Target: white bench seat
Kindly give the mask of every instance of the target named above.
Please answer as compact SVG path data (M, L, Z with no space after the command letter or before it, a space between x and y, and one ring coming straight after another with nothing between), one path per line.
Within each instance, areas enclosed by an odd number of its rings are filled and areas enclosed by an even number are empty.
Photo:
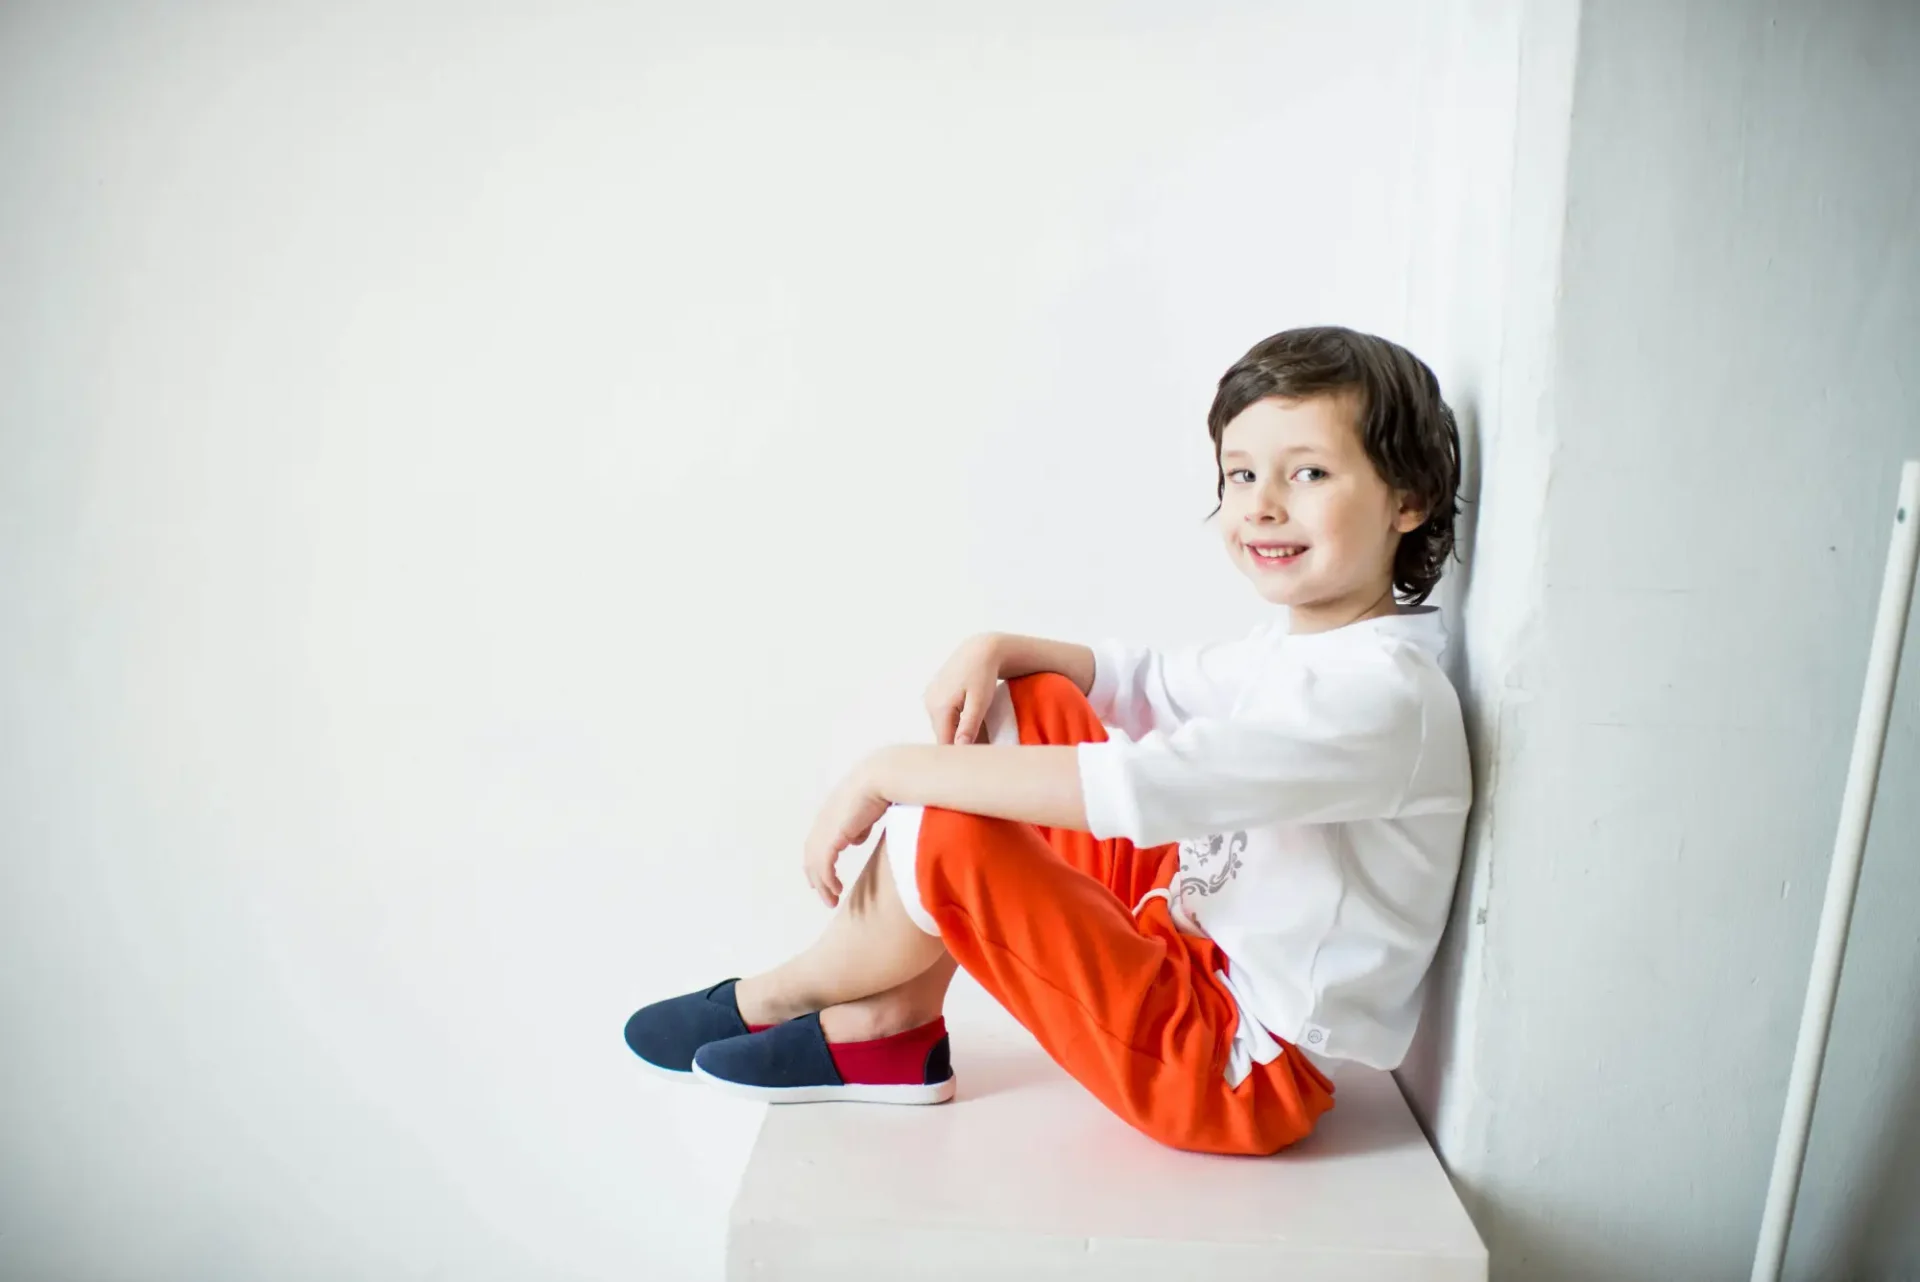
M1149 1141L1112 1117L1041 1052L1029 1035L963 977L948 1008L959 1094L951 1104L928 1107L845 1104L769 1107L730 1217L726 1271L737 1282L860 1282L865 1279L1029 1279L1064 1280L1285 1279L1289 1282L1486 1282L1485 1249L1390 1074L1348 1065L1334 1073L1337 1104L1309 1139L1272 1158L1230 1158L1178 1152Z

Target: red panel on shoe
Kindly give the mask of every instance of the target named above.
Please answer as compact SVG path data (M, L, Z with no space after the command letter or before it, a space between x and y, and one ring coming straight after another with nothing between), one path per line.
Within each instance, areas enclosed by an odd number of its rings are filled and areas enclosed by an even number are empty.
M843 1082L849 1085L927 1085L926 1068L929 1052L947 1034L943 1016L930 1023L884 1038L860 1042L829 1043L828 1049Z

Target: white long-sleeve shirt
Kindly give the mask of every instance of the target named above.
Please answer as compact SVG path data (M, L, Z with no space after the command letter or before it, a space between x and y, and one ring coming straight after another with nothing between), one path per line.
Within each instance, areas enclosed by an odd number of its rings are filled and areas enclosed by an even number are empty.
M1403 1060L1418 1019L1425 975L1448 917L1471 797L1470 766L1457 694L1438 662L1447 637L1437 609L1421 608L1316 634L1290 635L1284 623L1263 626L1235 641L1164 652L1110 642L1097 643L1090 702L1112 737L1078 747L1078 760L1090 830L1096 837L1124 837L1141 846L1180 842L1180 872L1165 893L1177 928L1214 939L1230 960L1222 978L1241 1013L1227 1068L1232 1085L1279 1054L1278 1036L1318 1056L1391 1069Z

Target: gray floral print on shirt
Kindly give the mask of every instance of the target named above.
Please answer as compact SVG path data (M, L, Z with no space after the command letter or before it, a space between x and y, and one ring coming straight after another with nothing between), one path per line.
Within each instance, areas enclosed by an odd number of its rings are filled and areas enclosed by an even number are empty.
M1180 844L1180 874L1176 883L1178 893L1183 897L1192 894L1207 896L1216 892L1237 875L1242 863L1241 856L1249 841L1245 830L1229 834L1215 834L1207 838L1183 840Z

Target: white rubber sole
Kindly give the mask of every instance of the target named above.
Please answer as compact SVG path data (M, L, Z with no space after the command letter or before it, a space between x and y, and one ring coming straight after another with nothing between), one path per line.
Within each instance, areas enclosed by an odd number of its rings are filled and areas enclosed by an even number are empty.
M733 1082L713 1076L696 1063L690 1076L726 1093L771 1104L790 1104L836 1102L851 1102L917 1105L939 1104L953 1099L957 1080L952 1076L939 1083L927 1085L828 1085L782 1088L757 1086Z

